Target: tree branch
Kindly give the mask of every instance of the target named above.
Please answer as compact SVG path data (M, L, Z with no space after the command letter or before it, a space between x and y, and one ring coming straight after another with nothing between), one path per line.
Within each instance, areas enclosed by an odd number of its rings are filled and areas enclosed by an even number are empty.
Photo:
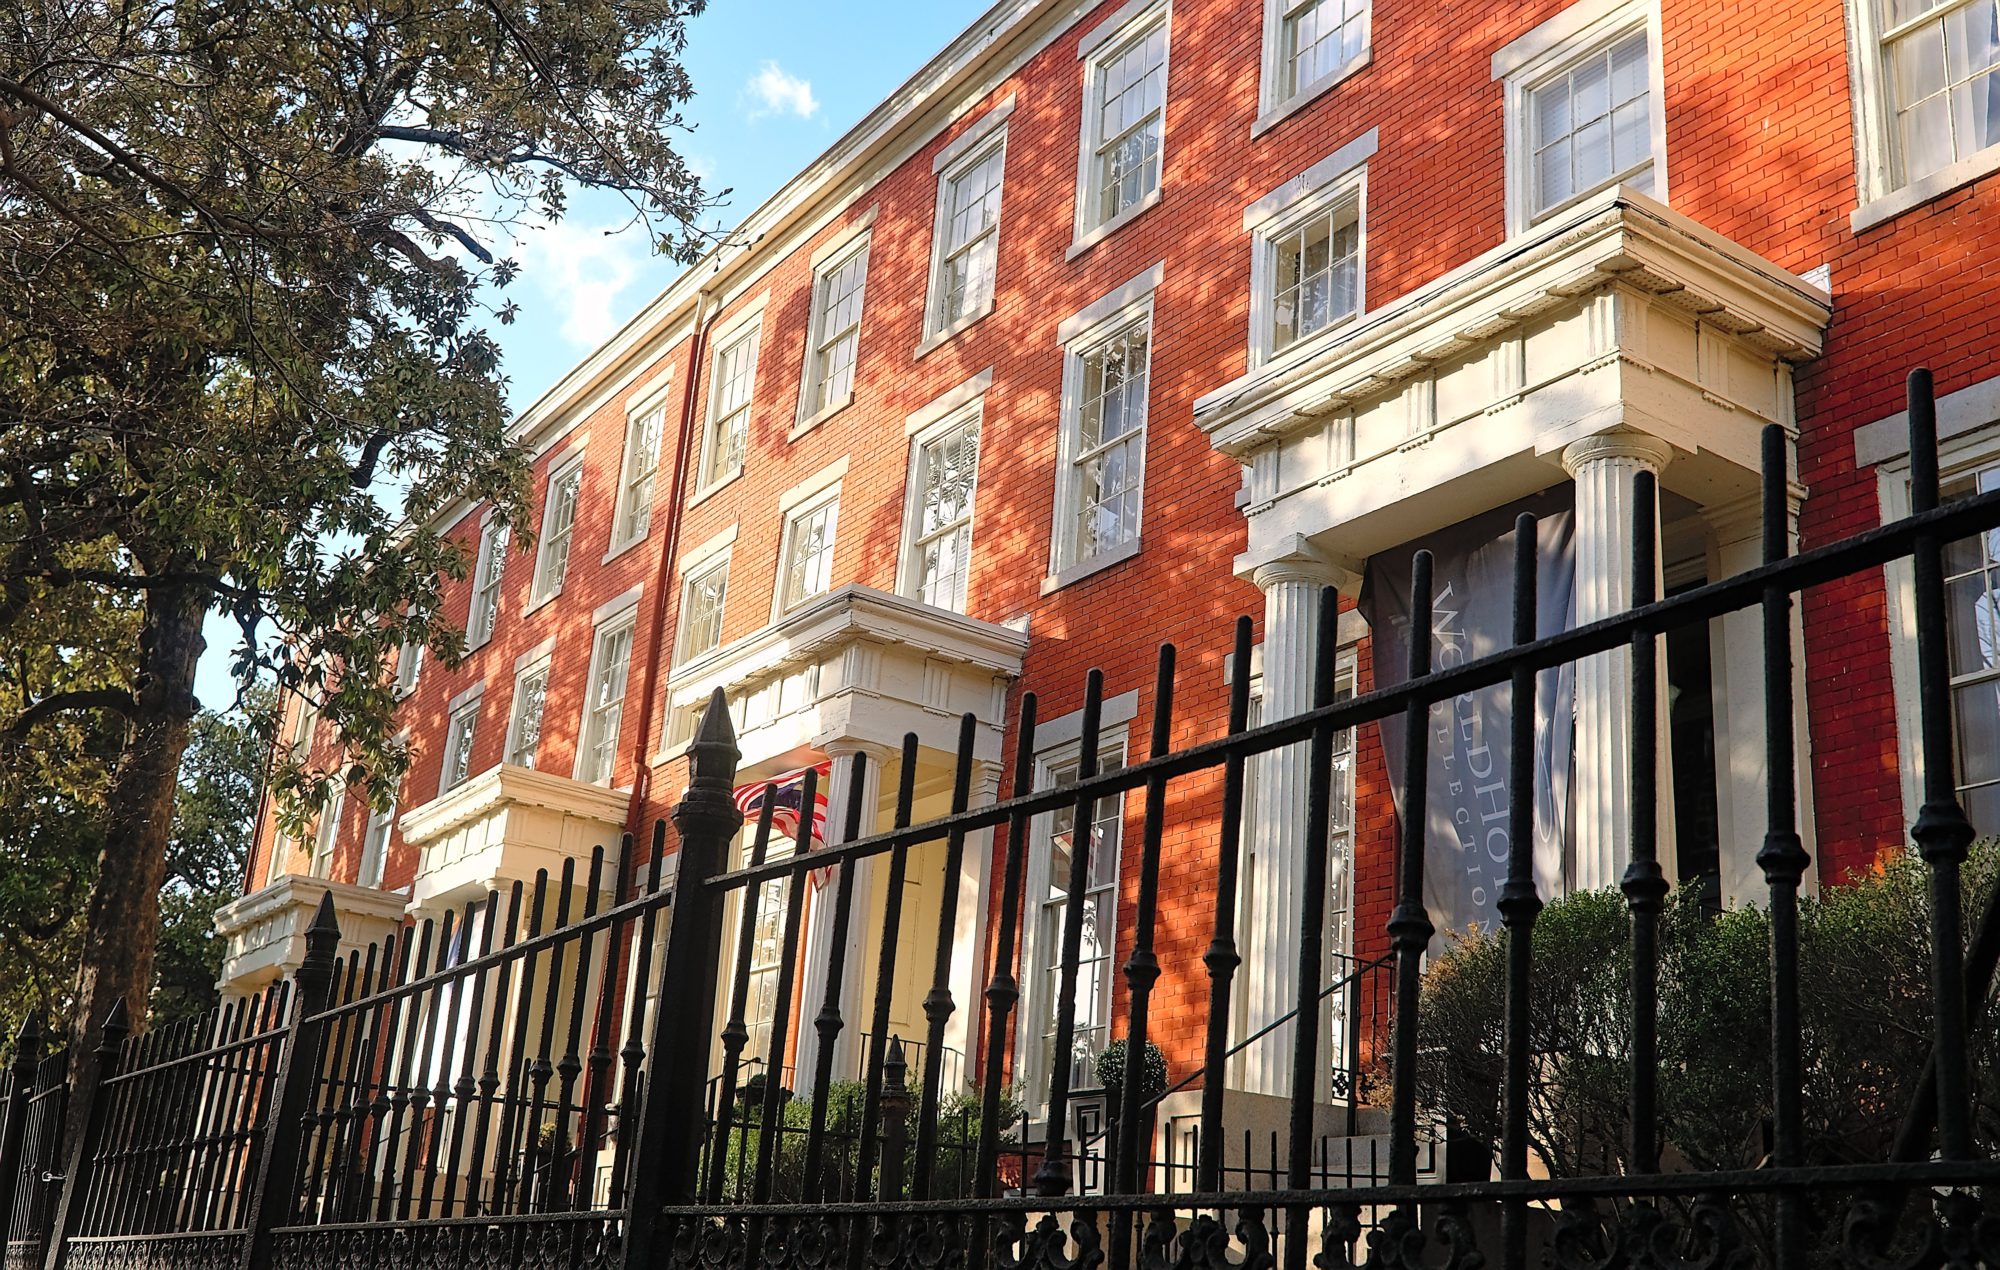
M108 710L129 718L137 711L137 703L129 692L119 689L93 689L57 693L30 704L19 714L5 735L14 739L21 739L38 723L58 713L85 710Z

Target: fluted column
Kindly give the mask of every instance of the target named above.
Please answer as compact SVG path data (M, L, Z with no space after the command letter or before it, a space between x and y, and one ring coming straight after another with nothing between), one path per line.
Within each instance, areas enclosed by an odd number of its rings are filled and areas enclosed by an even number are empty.
M1294 1009L1298 986L1299 917L1302 898L1298 886L1305 868L1307 795L1310 777L1309 744L1302 741L1258 760L1254 806L1244 837L1244 906L1240 947L1244 962L1236 978L1244 1003L1245 1036ZM1299 539L1290 554L1257 565L1250 576L1265 597L1262 685L1262 721L1269 724L1304 712L1311 707L1319 636L1320 593L1325 586L1358 587L1359 578ZM1248 1048L1242 1056L1242 1086L1249 1091L1282 1096L1290 1094L1293 1038L1289 1028L1280 1028Z
M1575 758L1572 782L1575 851L1570 878L1574 890L1599 889L1618 885L1630 851L1631 658L1629 650L1618 649L1580 661L1575 668ZM1672 457L1668 444L1640 432L1618 431L1591 436L1567 446L1560 457L1575 484L1575 599L1578 625L1628 611L1632 605L1633 493L1635 477L1642 471L1657 475ZM1670 745L1657 748L1661 765L1658 809L1662 863L1672 867ZM1663 733L1667 722L1664 644L1661 640L1660 705L1658 715ZM1651 531L1658 542L1657 515Z
M865 1010L860 996L868 933L877 928L870 916L878 860L870 859L859 863L854 881L853 904L845 950L832 948L838 896L838 873L810 894L800 989L798 1041L795 1066L797 1086L802 1093L808 1088L817 1069L819 1038L813 1023L824 999L830 964L835 956L845 957L839 1008L844 1024L835 1046L832 1070L835 1079L850 1078L855 1070L855 1033L865 1025ZM826 838L830 846L844 842L856 755L867 754L860 797L859 837L875 833L876 812L879 805L882 770L892 752L882 747L842 738L822 747L830 760Z

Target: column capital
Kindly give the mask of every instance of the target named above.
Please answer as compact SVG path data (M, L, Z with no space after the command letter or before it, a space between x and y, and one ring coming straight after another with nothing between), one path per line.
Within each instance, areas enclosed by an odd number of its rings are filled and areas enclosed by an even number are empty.
M1237 576L1246 578L1264 592L1286 582L1320 586L1333 586L1349 597L1358 596L1362 581L1361 563L1324 551L1301 534L1289 534L1265 551L1246 553L1235 558L1234 569Z
M899 747L847 736L843 736L822 741L817 746L833 761L863 753L878 766L898 756L900 752Z
M1563 467L1574 479L1585 468L1600 462L1621 460L1631 462L1657 475L1671 460L1673 451L1669 443L1644 432L1628 429L1616 429L1583 438L1564 447L1559 458Z

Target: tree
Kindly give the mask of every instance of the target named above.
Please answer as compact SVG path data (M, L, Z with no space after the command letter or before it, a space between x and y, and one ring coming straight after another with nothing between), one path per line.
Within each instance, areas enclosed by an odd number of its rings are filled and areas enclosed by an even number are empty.
M0 634L9 641L66 607L129 610L137 637L90 675L72 666L18 695L5 731L16 752L84 752L84 733L108 741L100 812L69 849L98 852L79 942L72 1040L88 1046L114 999L144 1018L178 773L188 740L204 617L220 610L241 626L238 674L273 673L282 692L307 695L350 746L337 771L279 770L273 788L290 803L313 805L336 775L383 804L408 758L390 739L394 651L411 640L452 661L462 637L438 607L442 580L464 576L465 556L437 530L438 513L472 499L516 515L525 495L527 457L506 433L498 353L483 323L515 312L490 298L516 271L495 248L512 225L559 217L577 185L619 191L660 251L690 259L705 198L673 146L689 84L679 62L687 22L704 0L485 0L433 7L396 0L138 0L118 5L28 0L0 17Z

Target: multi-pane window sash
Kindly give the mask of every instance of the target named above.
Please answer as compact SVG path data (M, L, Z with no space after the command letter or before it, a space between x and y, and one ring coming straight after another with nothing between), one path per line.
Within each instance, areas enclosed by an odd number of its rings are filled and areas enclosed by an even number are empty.
M545 663L527 672L520 680L516 688L513 719L510 724L511 743L506 761L510 764L531 769L536 767L550 671Z
M635 627L635 621L627 617L616 626L599 631L593 655L593 671L586 700L582 758L578 778L593 783L608 783L613 775Z
M1147 407L1150 313L1121 328L1077 354L1076 401L1069 421L1067 476L1070 487L1071 522L1067 528L1058 567L1079 563L1138 539Z
M1090 188L1087 194L1090 211L1084 228L1095 228L1140 203L1160 185L1168 36L1167 15L1162 12L1093 63Z
M782 878L763 883L760 887L755 925L749 950L745 1018L749 1036L742 1055L748 1074L767 1069L776 1014L780 973L784 963L784 935L787 882ZM767 843L766 861L774 861L794 855L794 843L775 832ZM745 833L738 866L748 866L750 834Z
M333 853L337 844L340 822L344 806L344 787L336 782L329 791L317 824L313 849L309 865L309 874L317 879L330 877Z
M729 560L725 558L693 572L685 582L680 614L680 647L678 660L685 661L709 652L720 645L729 574Z
M1960 801L1976 830L1984 835L2000 832L2000 530L1949 544L1945 553L1947 632L1958 765L1957 782ZM2000 464L1947 483L1942 494L1948 501L2000 489Z
M704 439L699 482L705 488L735 473L743 465L759 342L759 329L754 323L751 329L717 351L711 386L710 422Z
M614 542L619 546L642 539L649 530L655 480L665 416L664 408L654 408L632 419L629 424Z
M1914 181L2000 142L2000 0L1879 0L1884 54L1892 93L1897 155L1902 182Z
M356 880L359 886L374 887L381 884L396 813L396 806L393 800L388 810L372 813L369 818Z
M397 656L394 687L395 694L399 697L404 696L413 691L418 681L421 669L424 647L420 641L410 640L401 645Z
M1272 352L1282 352L1298 342L1357 313L1361 269L1358 201L1347 197L1280 231L1270 239L1273 282L1270 341Z
M442 769L441 792L448 791L465 782L471 774L472 755L480 701L475 700L462 706L451 714L447 728Z
M805 414L811 416L845 403L852 395L868 255L865 244L832 264L816 278L813 302L812 339Z
M786 526L781 581L781 609L789 610L830 588L839 499L835 496L793 514Z
M944 330L988 307L993 296L997 255L997 231L1001 213L1004 137L944 179L941 191L944 213L938 252L938 274L932 331Z
M1075 1030L1067 1059L1071 1064L1071 1089L1095 1086L1094 1060L1109 1042L1117 917L1117 888L1123 824L1123 798L1114 796L1097 800L1091 827L1089 869L1084 894L1076 899L1083 906L1082 932L1075 987ZM1031 1069L1036 1085L1045 1087L1054 1063L1063 1057L1057 1053L1063 930L1071 898L1068 891L1075 838L1074 807L1065 805L1047 817L1038 849L1042 855L1041 887L1034 895L1034 965L1029 983L1037 979L1037 1014L1031 1019ZM1079 761L1072 758L1048 766L1044 787L1065 787L1076 783ZM1121 739L1100 746L1099 775L1117 771L1124 765L1124 746Z
M496 625L501 599L501 589L511 537L510 526L501 522L489 521L483 530L474 589L468 621L467 642L474 646L483 644L491 638Z
M545 598L561 591L566 577L578 506L582 476L582 465L580 459L553 475L550 481L543 521L543 529L534 589L537 598Z
M1281 7L1279 50L1282 91L1279 99L1290 99L1361 56L1367 45L1370 0L1279 0Z
M1575 198L1619 182L1651 194L1654 185L1647 33L1641 29L1595 50L1530 89L1527 94L1528 130L1532 154L1530 197L1533 215L1540 215Z
M973 507L979 455L980 417L976 411L941 434L916 444L910 575L914 597L925 604L962 613L966 605Z

